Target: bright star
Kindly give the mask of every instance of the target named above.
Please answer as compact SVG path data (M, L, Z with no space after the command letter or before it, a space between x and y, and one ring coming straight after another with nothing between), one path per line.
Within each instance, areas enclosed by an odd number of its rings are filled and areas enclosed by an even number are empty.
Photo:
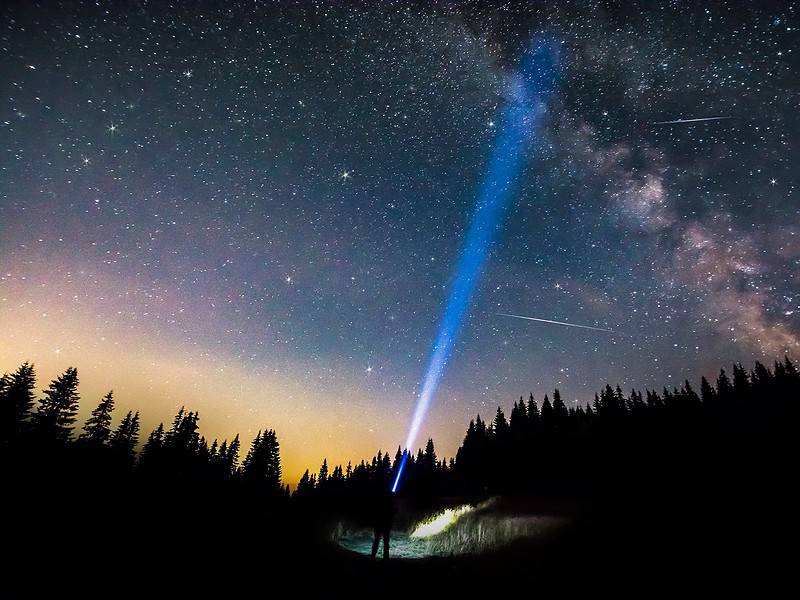
M350 178L352 173L351 171L343 171L340 177L341 177L341 179L346 181L346 180Z
M773 178L774 179L770 179L769 184L775 186L773 185L777 185L777 180Z
M116 133L118 131L118 127L116 124L112 123L107 129L108 132L112 134Z

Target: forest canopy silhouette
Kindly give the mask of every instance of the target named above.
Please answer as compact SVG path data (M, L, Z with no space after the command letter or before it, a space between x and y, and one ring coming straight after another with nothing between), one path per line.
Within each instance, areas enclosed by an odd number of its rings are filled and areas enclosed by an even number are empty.
M698 391L686 380L680 388L624 392L608 385L584 405L566 406L558 389L538 402L532 394L514 403L508 418L500 405L491 419L476 418L469 423L463 443L450 461L437 457L433 439L409 456L405 493L432 495L534 491L546 493L589 492L596 476L619 470L623 463L633 464L643 459L667 462L686 453L689 448L709 450L745 431L769 432L795 411L800 391L800 375L795 364L787 356L770 369L757 361L750 373L740 364L734 364L730 375L722 368L713 384L702 376ZM78 370L72 366L51 382L37 399L34 364L25 361L15 372L0 376L0 435L6 467L45 468L54 461L77 471L99 465L117 475L246 485L264 494L277 497L290 495L281 479L280 446L274 429L260 429L243 456L239 434L231 440L207 440L200 432L200 414L180 408L170 425L159 424L140 445L140 412L128 411L113 427L115 404L113 390L104 395L79 429L76 422L80 400ZM382 449L369 461L331 467L325 458L317 472L305 471L292 495L296 498L342 494L390 477L406 450L398 448L393 457Z
M479 499L494 496L524 496L562 505L582 504L606 515L628 519L648 512L651 521L674 525L678 519L692 515L694 525L707 528L715 515L726 528L745 511L768 510L777 515L790 511L789 485L800 394L800 372L787 356L769 368L757 361L751 371L736 363L729 374L722 368L714 382L702 377L697 390L687 380L680 388L623 392L620 387L605 386L589 403L567 406L557 389L539 401L531 394L514 402L508 416L500 406L491 419L478 416L468 424L463 442L450 460L438 456L432 439L409 456L399 496L415 504L433 506L447 498ZM84 523L90 544L98 534L117 549L143 553L168 531L163 548L208 548L207 543L223 543L236 531L268 531L273 541L263 547L265 553L292 546L287 531L301 529L302 537L324 545L332 516L363 517L376 490L387 490L405 450L383 451L356 464L330 465L325 458L317 471L307 470L292 493L282 479L278 434L264 426L252 440L207 440L200 432L200 414L181 408L169 424L160 424L141 440L139 412L129 411L117 419L113 391L101 397L83 424L78 424L79 380L76 368L66 369L37 396L35 366L27 362L0 378L0 431L2 474L14 506L12 514L28 516L9 523L10 533L35 545L44 539L56 545L65 543L64 526ZM106 522L129 533L119 537L104 530Z

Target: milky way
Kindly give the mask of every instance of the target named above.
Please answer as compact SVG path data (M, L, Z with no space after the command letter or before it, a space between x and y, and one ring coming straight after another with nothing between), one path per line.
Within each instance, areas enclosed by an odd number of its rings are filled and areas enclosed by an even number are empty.
M678 384L729 363L796 353L800 337L800 208L797 196L797 9L793 3L577 3L274 3L123 4L4 2L0 22L0 371L27 359L37 362L41 383L73 363L81 374L84 413L112 386L122 408L140 408L149 428L184 404L200 410L203 432L212 437L277 428L289 481L326 456L336 464L401 445L474 206L476 187L483 178L520 53L534 34L560 40L562 74L521 175L518 196L490 257L422 435L436 438L440 455L452 455L469 419L532 391L538 397L558 386L567 401L586 401L605 382L640 387ZM497 318L497 311L622 331L618 337ZM731 118L657 126L653 124L711 116Z

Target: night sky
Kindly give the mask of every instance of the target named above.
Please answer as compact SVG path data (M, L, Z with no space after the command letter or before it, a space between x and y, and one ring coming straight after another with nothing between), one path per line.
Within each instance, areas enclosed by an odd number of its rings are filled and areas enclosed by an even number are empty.
M0 22L0 372L27 360L36 362L40 386L71 364L80 370L83 416L113 387L120 409L141 409L145 432L183 405L201 412L201 432L210 438L277 429L286 478L293 483L306 467L357 460L402 443L452 283L460 251L523 50L535 39L550 39L561 49L557 87L531 136L517 192L499 230L422 435L435 437L439 455L451 456L476 412L486 417L532 391L538 399L557 386L567 401L585 403L607 381L627 389L678 385L734 361L772 360L800 347L800 202L798 196L798 40L800 9L790 2L531 2L525 3L303 2L23 2L3 2ZM609 333L497 316L498 311L611 329Z

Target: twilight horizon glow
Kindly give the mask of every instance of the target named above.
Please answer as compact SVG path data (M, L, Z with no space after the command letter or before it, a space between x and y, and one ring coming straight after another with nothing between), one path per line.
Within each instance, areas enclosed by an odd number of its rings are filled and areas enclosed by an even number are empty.
M513 82L509 102L504 111L500 127L489 161L486 175L481 184L475 211L456 269L455 279L444 311L405 442L405 449L392 486L392 493L396 492L407 461L408 453L413 446L440 382L445 368L497 230L501 226L506 209L510 203L538 117L543 109L543 103L554 88L557 58L556 46L551 43L533 43L521 59L519 75Z

